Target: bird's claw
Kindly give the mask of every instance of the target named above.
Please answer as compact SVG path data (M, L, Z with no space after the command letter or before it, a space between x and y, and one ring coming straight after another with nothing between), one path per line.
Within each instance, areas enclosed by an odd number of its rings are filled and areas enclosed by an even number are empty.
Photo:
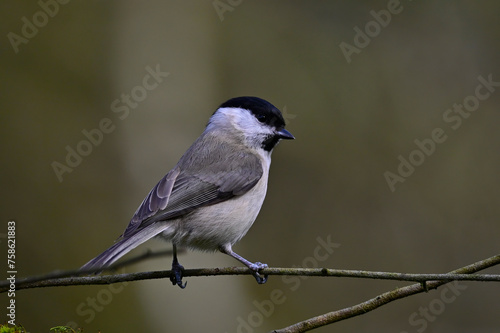
M267 274L263 276L261 276L258 272L254 272L253 275L255 278L258 284L262 284L266 283L268 279L268 275Z
M184 267L178 263L173 263L172 266L172 275L170 276L170 280L174 286L175 285L177 284L180 288L184 289L186 287L187 283L187 282L183 284L182 281L182 273L184 269Z
M268 265L264 263L256 262L254 263L252 263L249 267L253 272L252 274L255 278L258 284L262 284L266 283L268 279L268 275L261 276L259 273L259 270L263 269L268 268Z
M268 265L264 263L256 262L249 265L249 267L250 269L257 272L261 269L268 268Z

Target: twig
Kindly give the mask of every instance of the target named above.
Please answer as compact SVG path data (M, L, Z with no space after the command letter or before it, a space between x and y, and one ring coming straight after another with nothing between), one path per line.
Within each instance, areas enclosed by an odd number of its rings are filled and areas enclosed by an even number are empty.
M59 271L55 271L44 275L27 277L16 281L15 280L16 290L30 288L29 285L35 285L39 282L50 281L57 281L57 280L69 277L75 277L83 275L94 274L103 270L101 269L92 269L90 270L79 270ZM170 255L172 254L172 250L168 250L155 252L148 250L142 254L112 265L105 269L108 271L115 271L123 267L131 265L137 262L158 257ZM0 293L6 292L10 285L10 281L0 281ZM179 249L178 253L186 251L183 249ZM29 287L23 288L24 284Z
M356 270L342 270L321 268L317 269L299 268L267 268L260 271L265 275L285 275L331 277L338 277L393 280L404 281L413 281L424 283L428 281L436 280L447 282L454 280L481 281L500 281L500 275L488 274L460 274L456 271L446 274L420 274L385 272L379 272ZM57 272L41 276L27 278L16 281L16 290L32 288L63 286L90 285L96 285L109 284L128 281L135 281L153 279L169 278L171 275L171 270L148 272L93 276L80 276L86 274L93 273L97 270L91 271L79 271ZM238 267L229 267L227 268L214 268L188 269L183 272L183 277L210 276L233 275L247 275L252 273L248 268ZM156 254L148 253L109 268L109 270L115 270L119 267L122 267L146 258L168 254L168 251ZM10 281L2 281L0 284L0 293L8 291Z
M324 314L295 324L285 328L272 331L272 333L292 333L305 332L346 319L367 313L381 306L396 300L427 291L430 289L435 289L451 281L441 280L439 281L431 281L423 283L415 284L409 286L396 289L382 294L369 300L350 307ZM461 276L465 274L470 274L496 265L500 263L500 254L453 271L449 273L449 276Z

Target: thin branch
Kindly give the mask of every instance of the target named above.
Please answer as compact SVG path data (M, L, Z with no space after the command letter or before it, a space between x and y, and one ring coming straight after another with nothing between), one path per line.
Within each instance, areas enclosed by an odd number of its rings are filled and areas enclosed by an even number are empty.
M449 282L453 280L482 281L500 281L500 275L488 274L458 274L461 272L454 272L446 274L421 274L386 272L378 272L358 270L344 270L320 268L316 269L300 268L267 268L260 271L261 274L268 275L285 275L331 277L338 277L393 280L402 281L411 281L423 283L434 280ZM171 278L171 270L164 271L160 271L93 276L80 276L82 275L96 272L96 269L91 271L79 271L57 272L42 276L31 277L22 279L16 281L16 290L32 288L63 286L90 285L95 285L110 284L128 281L135 281L153 279ZM235 275L248 275L252 273L248 268L238 267L229 267L227 268L214 268L188 269L183 272L183 277L210 276ZM110 267L110 270L115 270L119 267L129 265L145 258L167 254L169 252L163 252L158 254L147 253L115 266ZM0 293L8 291L10 285L10 281L2 281L0 284ZM496 257L500 258L500 254Z
M103 270L99 268L97 269L83 270L55 271L44 275L27 277L16 281L15 280L16 290L23 289L23 285L27 285L27 289L31 285L36 285L37 282L50 281L56 281L65 278L98 273ZM129 266L135 263L149 259L170 255L172 255L172 250L167 250L155 252L148 250L144 253L110 266L105 269L108 271L115 271L126 266ZM0 293L6 292L10 286L10 281L0 281ZM180 249L176 252L181 253L185 251L184 249Z
M415 284L405 287L400 288L384 293L369 300L350 307L324 314L295 324L285 328L272 331L272 333L294 333L305 332L346 319L361 315L374 310L381 306L396 300L401 299L416 294L428 291L430 289L434 289L452 281L441 280L439 281L431 281L420 284ZM500 254L453 271L449 273L449 276L461 276L465 274L470 274L500 264Z

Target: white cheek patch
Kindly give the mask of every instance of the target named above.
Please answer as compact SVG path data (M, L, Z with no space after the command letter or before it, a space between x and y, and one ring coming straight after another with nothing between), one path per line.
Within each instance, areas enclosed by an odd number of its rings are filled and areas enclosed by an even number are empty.
M224 108L220 109L232 122L233 126L244 133L249 136L259 136L273 134L273 130L268 126L258 121L254 115L249 110L238 108Z
M270 137L275 135L274 130L269 126L258 121L251 111L245 109L230 107L225 108L219 108L213 116L210 122L212 127L227 128L233 128L238 132L242 134L247 146L257 149L262 148L263 143Z

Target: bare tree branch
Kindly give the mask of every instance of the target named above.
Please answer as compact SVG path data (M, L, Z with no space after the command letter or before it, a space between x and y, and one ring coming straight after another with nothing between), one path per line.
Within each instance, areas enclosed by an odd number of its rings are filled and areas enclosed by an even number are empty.
M15 281L16 290L31 288L29 287L23 288L23 285L36 285L36 282L47 281L60 279L68 277L75 277L83 275L94 274L99 272L103 269L92 269L90 270L79 270L59 271L55 271L44 275L28 277ZM144 253L139 255L112 265L105 269L108 271L115 271L126 266L148 259L170 255L172 255L172 250L168 250L155 252L148 250ZM10 286L10 281L0 281L0 293L6 292ZM181 253L185 251L184 249L180 249L176 252Z
M414 284L406 287L398 288L392 291L387 292L359 304L311 318L282 329L274 330L270 333L292 333L305 332L343 320L367 313L376 309L381 306L396 300L427 291L430 289L435 289L458 278L450 280L430 281L424 283ZM500 254L487 259L479 261L475 263L453 271L448 274L450 276L460 276L470 274L496 265L500 263Z
M422 283L429 281L438 280L444 283L454 280L481 281L500 281L500 275L490 274L470 274L457 271L445 274L421 274L386 272L378 272L358 270L344 270L320 268L316 269L304 268L265 268L260 273L266 275L286 275L353 278L380 279L403 281L414 281ZM110 284L128 281L135 281L153 279L170 278L171 270L160 271L93 276L80 276L86 274L95 273L96 269L92 271L78 271L56 272L42 276L38 276L21 279L16 281L16 290L45 287ZM188 269L183 272L183 277L210 276L233 275L248 275L252 273L248 268L238 267L229 267L227 268L212 268ZM148 258L169 254L169 251L158 253L147 253L110 267L108 270L114 270ZM8 291L11 281L1 281L0 286L0 293ZM485 260L500 258L499 255Z

